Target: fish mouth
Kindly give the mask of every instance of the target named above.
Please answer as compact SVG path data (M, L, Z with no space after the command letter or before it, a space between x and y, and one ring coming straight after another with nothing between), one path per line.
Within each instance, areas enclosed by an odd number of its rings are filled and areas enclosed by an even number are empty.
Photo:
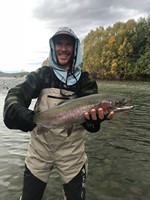
M133 105L129 105L131 102L131 100L123 98L124 99L119 100L121 101L116 101L115 103L115 107L114 112L124 111L133 109L135 107Z
M121 105L123 106L117 107L113 110L114 112L118 112L130 110L134 108L134 106L132 105Z

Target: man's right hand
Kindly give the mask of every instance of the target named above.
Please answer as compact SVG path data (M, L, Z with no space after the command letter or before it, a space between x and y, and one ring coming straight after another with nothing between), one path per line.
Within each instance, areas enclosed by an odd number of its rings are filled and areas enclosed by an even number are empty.
M89 112L86 112L84 113L85 119L90 120L90 119L95 120L95 121L99 119L99 120L103 120L102 121L106 119L111 120L113 118L114 114L114 112L112 111L108 114L106 116L104 110L101 108L97 109L99 110L93 109Z

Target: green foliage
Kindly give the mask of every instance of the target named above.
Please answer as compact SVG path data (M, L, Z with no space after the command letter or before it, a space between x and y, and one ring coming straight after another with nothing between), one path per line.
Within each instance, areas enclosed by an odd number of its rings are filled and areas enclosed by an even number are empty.
M90 31L83 41L83 63L84 69L88 71L93 77L98 78L110 78L119 79L123 78L126 79L130 78L132 79L146 77L150 77L150 21L150 17L146 18L140 18L137 22L132 19L127 21L126 23L118 22L113 25L113 27L109 27L105 29L102 27L97 28L95 31L93 30Z

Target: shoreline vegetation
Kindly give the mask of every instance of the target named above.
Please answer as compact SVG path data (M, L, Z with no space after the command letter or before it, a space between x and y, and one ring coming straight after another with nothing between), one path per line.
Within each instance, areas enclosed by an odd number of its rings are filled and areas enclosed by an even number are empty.
M0 70L0 77L12 77L16 78L19 77L23 77L29 74L29 72L16 72L12 73L14 72L10 73L2 72Z
M94 77L97 79L106 79L113 80L111 79L118 80L145 80L150 79L150 27L150 15L146 18L140 18L136 21L131 19L124 23L119 21L112 26L106 28L102 27L98 27L94 30L91 30L82 42L83 46L83 68L87 71Z

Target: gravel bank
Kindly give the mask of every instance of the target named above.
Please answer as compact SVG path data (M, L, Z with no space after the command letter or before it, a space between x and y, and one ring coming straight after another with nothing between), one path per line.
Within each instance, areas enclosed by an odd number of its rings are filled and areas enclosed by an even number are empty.
M0 92L3 93L7 93L8 90L13 87L21 83L25 80L25 77L0 77Z

